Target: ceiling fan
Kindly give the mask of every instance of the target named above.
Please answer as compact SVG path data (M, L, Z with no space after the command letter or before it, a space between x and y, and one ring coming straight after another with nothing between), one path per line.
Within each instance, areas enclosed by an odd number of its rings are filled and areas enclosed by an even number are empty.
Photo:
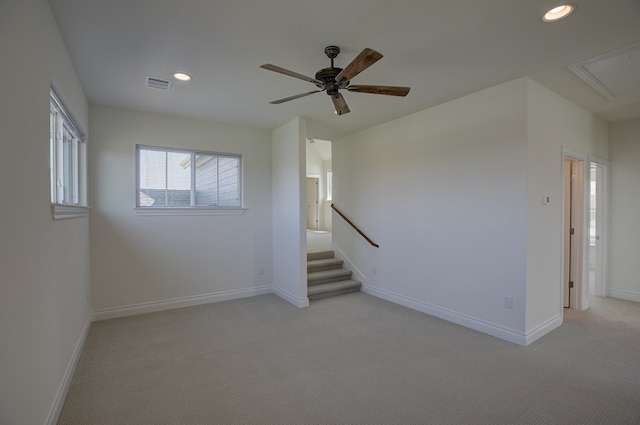
M272 101L271 104L279 104L324 91L331 97L337 115L342 115L351 111L339 90L344 89L351 92L398 96L405 97L409 92L411 87L370 85L351 85L350 80L382 58L383 55L367 47L350 63L343 69L334 66L334 60L340 52L340 48L336 46L327 46L324 51L331 61L331 66L320 70L316 73L314 78L303 75L272 64L264 64L259 67L316 84L319 89Z

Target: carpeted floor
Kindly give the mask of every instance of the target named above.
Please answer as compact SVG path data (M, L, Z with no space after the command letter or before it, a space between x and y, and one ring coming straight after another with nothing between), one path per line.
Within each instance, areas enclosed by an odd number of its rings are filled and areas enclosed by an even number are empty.
M489 424L640 424L640 304L602 298L587 312L565 311L565 325L525 348L405 308L362 293L316 301L307 309L298 309L271 295L93 323L58 425L141 424Z
M306 245L307 249L307 252L311 252L324 251L331 250L332 233L329 231L320 231L307 229L306 233L307 237L306 239L307 241Z

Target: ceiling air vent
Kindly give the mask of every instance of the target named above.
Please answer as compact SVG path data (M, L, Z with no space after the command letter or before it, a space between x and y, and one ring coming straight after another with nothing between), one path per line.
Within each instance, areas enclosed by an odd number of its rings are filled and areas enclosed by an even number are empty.
M145 87L159 90L168 91L171 87L172 81L150 76L145 76Z

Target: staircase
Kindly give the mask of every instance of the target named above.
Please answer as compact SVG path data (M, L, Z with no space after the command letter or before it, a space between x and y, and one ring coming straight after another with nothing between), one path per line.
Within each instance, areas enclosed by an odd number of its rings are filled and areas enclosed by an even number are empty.
M359 291L362 283L351 279L352 272L343 268L342 269L343 261L335 258L333 251L323 251L307 253L307 276L308 286L307 293L309 300L315 300Z

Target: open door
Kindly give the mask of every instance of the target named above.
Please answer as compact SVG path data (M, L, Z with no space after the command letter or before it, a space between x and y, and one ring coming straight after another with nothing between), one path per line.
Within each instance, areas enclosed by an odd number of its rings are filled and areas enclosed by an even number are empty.
M563 307L581 310L588 308L588 285L585 266L588 255L586 249L586 235L585 214L588 204L585 194L585 165L586 161L564 154L564 224L563 228L564 240L564 252Z

